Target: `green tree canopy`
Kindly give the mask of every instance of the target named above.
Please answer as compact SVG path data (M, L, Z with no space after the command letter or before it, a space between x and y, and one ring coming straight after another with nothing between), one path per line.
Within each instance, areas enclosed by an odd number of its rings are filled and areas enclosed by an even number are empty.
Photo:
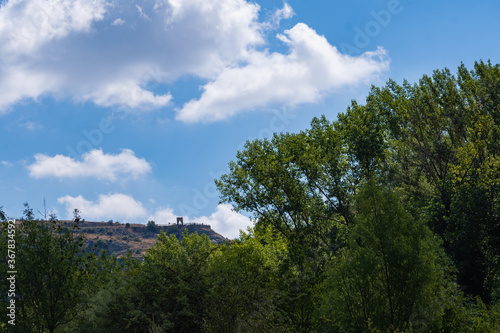
M372 330L385 332L408 331L429 331L437 328L445 307L443 301L449 298L445 293L452 290L451 286L447 289L445 257L440 248L438 240L423 222L415 220L405 209L397 195L391 191L379 188L374 182L370 182L360 190L356 198L355 211L355 226L349 234L347 247L343 249L329 265L323 298L322 315L326 327L335 327L344 332L366 332Z
M361 184L371 177L401 192L405 203L415 219L426 219L429 227L443 239L445 248L457 267L459 282L468 293L478 295L488 302L492 296L494 282L500 271L500 169L500 66L478 61L472 71L461 65L456 76L447 69L435 71L431 76L425 75L413 85L406 81L401 85L391 80L382 88L373 87L363 106L354 101L346 112L339 114L338 120L330 122L324 117L313 119L310 129L296 134L284 133L274 135L272 139L255 140L247 143L244 150L237 153L236 160L229 164L229 172L216 181L223 202L232 202L237 209L252 212L258 224L271 225L289 240L295 249L289 253L304 253L309 249L316 249L329 255L342 246L343 230L354 223L353 199Z
M47 221L43 220L33 220L33 213L31 208L25 203L25 218L16 225L16 270L19 272L16 277L16 325L11 328L18 332L53 332L64 327L78 316L79 311L84 311L88 306L89 297L93 292L101 277L100 263L91 252L87 250L84 239L73 231L79 227L77 223L65 223L52 219ZM7 247L2 236L1 252L5 251ZM3 270L8 266L2 265Z

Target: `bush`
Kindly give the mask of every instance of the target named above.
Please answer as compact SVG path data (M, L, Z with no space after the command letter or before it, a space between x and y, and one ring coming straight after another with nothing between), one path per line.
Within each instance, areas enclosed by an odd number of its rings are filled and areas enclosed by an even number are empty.
M147 230L152 232L156 232L157 230L157 226L155 222L153 221L148 221L147 226Z

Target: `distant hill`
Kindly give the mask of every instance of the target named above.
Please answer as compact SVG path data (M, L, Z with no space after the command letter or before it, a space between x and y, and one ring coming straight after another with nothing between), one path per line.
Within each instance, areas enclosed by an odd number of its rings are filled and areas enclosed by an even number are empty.
M96 252L103 250L108 250L110 254L115 254L119 257L126 255L129 250L133 257L141 258L155 243L160 232L163 231L168 235L174 234L181 241L183 232L187 229L189 233L207 234L211 241L219 244L230 240L212 230L210 225L190 223L182 225L157 225L155 231L149 230L145 224L137 224L113 222L94 222L84 221L79 224L79 229L74 232L86 235L88 245L96 246ZM72 221L61 221L67 223L72 223Z

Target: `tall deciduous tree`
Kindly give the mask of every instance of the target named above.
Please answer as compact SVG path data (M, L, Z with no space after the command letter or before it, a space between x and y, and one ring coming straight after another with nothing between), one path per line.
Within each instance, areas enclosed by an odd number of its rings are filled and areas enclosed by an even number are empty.
M321 119L314 119L309 130L296 134L275 134L271 140L257 140L247 143L244 151L238 152L237 161L229 163L230 173L221 177L216 183L221 192L223 201L234 203L237 209L249 211L253 213L259 227L271 227L288 241L288 256L283 265L282 288L289 294L291 302L282 308L299 331L307 332L311 329L316 295L313 290L321 278L324 264L327 259L339 246L338 232L352 222L351 197L358 179L350 172L348 163L340 134L323 116Z
M428 331L439 326L439 320L445 308L446 293L445 265L443 253L440 253L439 242L425 224L415 220L404 208L399 198L392 191L379 189L373 181L362 188L356 200L356 224L349 235L348 246L331 262L326 281L322 317L327 331L336 328L344 332L363 332L372 330L385 332L408 331Z
M309 130L296 134L275 134L271 140L256 140L245 145L245 150L237 153L237 161L229 164L230 172L215 182L221 193L221 201L234 203L237 209L253 212L258 224L269 225L295 244L304 244L329 250L333 246L331 236L336 234L335 226L339 224L347 225L352 221L351 196L355 188L356 181L349 168L340 134L323 116L321 119L314 119Z

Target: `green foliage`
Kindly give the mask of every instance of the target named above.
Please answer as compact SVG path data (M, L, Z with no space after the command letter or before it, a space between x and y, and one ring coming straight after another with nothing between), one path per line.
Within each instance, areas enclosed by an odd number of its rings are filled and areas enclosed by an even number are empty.
M345 148L345 155L349 163L350 168L349 172L353 174L355 179L365 179L371 177L380 169L380 165L385 159L384 153L387 148L387 142L384 136L384 128L383 119L380 114L380 110L372 103L368 102L366 106L359 105L354 100L345 114L339 114L338 120L335 124L335 128L341 135L344 141Z
M102 293L96 316L104 332L147 332L153 330L167 332L200 332L203 324L203 299L208 290L206 274L208 265L208 258L212 252L214 247L206 235L190 234L186 231L180 243L174 235L167 236L162 232L158 237L157 243L147 253L142 264L134 265L124 270L119 272L119 277Z
M34 219L34 215L33 210L26 201L24 204L23 204L25 208L23 211L23 215L25 220L27 221L31 221Z
M269 228L259 232L249 230L248 234L242 233L236 242L222 245L211 255L209 270L209 289L205 301L206 311L204 329L207 332L291 332L293 329L285 316L278 309L279 302L283 300L284 295L278 287L279 268L281 263L287 254L287 242L278 235L273 235Z
M156 232L157 230L157 226L155 222L156 221L148 221L147 223L147 227L146 227L148 231L152 232Z
M456 333L475 332L481 333L498 332L500 331L500 303L493 304L488 306L483 303L479 297L474 298L476 299L462 300L463 305L447 309L443 318L443 323L442 332Z
M287 302L283 302L280 309L286 313L290 321L300 330L310 330L316 295L313 290L321 279L325 261L341 246L342 241L339 237L352 221L351 197L355 190L356 177L350 172L341 134L335 130L335 126L324 118L312 120L311 129L297 134L275 134L272 140L257 140L247 143L244 151L238 152L236 162L229 163L230 173L221 177L216 183L222 196L222 201L231 202L239 209L252 212L257 220L257 226L264 228L269 227L287 240L289 254L282 264L280 287L289 297Z
M233 202L237 209L251 211L261 224L270 225L288 239L303 242L321 243L321 246L330 247L330 241L327 236L332 226L332 222L348 224L351 219L349 195L354 190L350 181L348 168L343 151L340 134L334 130L333 126L324 118L314 119L310 130L296 134L275 134L272 140L256 140L245 145L245 150L237 153L237 162L229 163L230 173L221 177L216 183L225 202Z
M257 224L237 240L221 245L212 244L206 235L190 234L179 226L169 226L170 237L161 232L156 243L139 262L129 257L117 259L106 255L107 243L99 239L94 247L103 254L96 258L75 231L78 224L65 225L52 218L48 221L34 221L33 211L26 203L16 236L18 264L18 324L14 329L20 332L389 332L500 332L500 66L477 61L472 71L462 65L455 76L447 69L437 71L413 84L406 82L400 85L391 80L382 88L373 87L364 106L355 102L332 123L324 117L312 119L310 128L299 133L279 133L270 138L248 142L229 165L229 172L216 181L222 201L253 214ZM8 237L4 227L0 236L0 251L7 249ZM147 221L147 234L156 236L158 228L154 221ZM1 313L5 319L6 297L0 299ZM7 265L3 254L0 274L5 277ZM7 279L0 279L1 294L7 290ZM79 210L74 210L75 222L80 221ZM0 220L6 217L0 206Z
M459 281L469 294L478 295L488 302L492 291L492 278L500 268L500 230L497 222L500 211L500 109L499 104L500 66L478 61L471 72L463 66L459 67L457 77L453 76L448 69L434 72L432 76L424 76L415 86L405 82L401 87L391 80L383 89L373 88L366 107L376 109L386 125L385 135L388 144L385 182L404 191L415 214L427 213L431 229L443 238L445 248L457 266L459 273Z
M17 332L39 332L46 331L50 332L61 331L77 316L78 312L87 308L89 297L100 280L99 260L90 252L86 250L84 239L73 232L78 227L77 223L66 225L56 220L45 221L31 220L33 214L31 208L25 203L25 216L29 219L21 221L16 227L16 269L19 273L16 277L16 326L11 328ZM2 237L1 248L2 254L7 249L5 237ZM2 228L2 235L5 235L5 224ZM2 264L2 270L7 266Z
M325 287L322 317L330 325L346 332L360 332L372 329L383 331L427 331L438 322L443 310L444 289L446 282L442 267L445 267L437 240L423 223L416 221L405 210L401 201L393 192L379 188L372 180L361 189L356 201L356 224L349 236L348 246L331 262Z
M353 249L353 237L359 233L360 203L355 210L353 203L361 185L372 179L387 187L397 189L402 203L406 208L399 223L419 228L399 227L415 234L402 236L389 227L384 238L409 237L414 240L427 234L425 243L404 243L394 255L408 265L404 270L410 272L412 265L418 266L427 246L437 251L436 238L424 230L428 227L443 241L442 245L455 265L459 284L468 294L478 295L487 303L498 294L496 285L500 270L500 231L498 221L500 208L500 66L478 61L471 72L462 65L455 76L447 69L436 71L430 76L424 75L418 83L412 85L405 81L401 86L390 80L384 88L373 87L364 106L355 102L333 122L326 121L325 117L313 119L310 129L296 134L284 133L274 135L272 139L255 140L246 144L244 150L237 153L235 161L229 164L229 172L216 181L223 202L233 203L237 209L253 212L259 226L270 226L288 240L288 258L283 261L281 280L293 305L283 308L290 318L309 317L318 302L315 298L323 279L324 266L344 267L332 263L347 255L363 258L359 267L345 267L366 274L375 268L375 257L368 259ZM397 319L397 314L393 308L394 326L416 329L418 319ZM440 305L425 305L437 317L451 304L444 302ZM312 321L306 319L293 321L295 326L307 331ZM435 269L436 274L448 268L441 258ZM382 321L370 317L370 325L375 328ZM409 301L414 312L418 302L410 297ZM395 204L392 214L402 214ZM427 283L421 280L418 285L423 288ZM428 318L421 323L433 322ZM402 321L408 325L398 326Z
M144 268L139 283L141 291L146 299L153 299L157 298L156 302L147 305L146 311L155 322L165 330L173 332L194 332L199 331L203 323L203 297L207 290L206 280L205 276L208 263L208 258L214 248L207 235L188 234L186 230L180 243L175 236L166 236L163 232L159 235L156 245L148 251L144 258ZM157 297L158 291L161 296Z

